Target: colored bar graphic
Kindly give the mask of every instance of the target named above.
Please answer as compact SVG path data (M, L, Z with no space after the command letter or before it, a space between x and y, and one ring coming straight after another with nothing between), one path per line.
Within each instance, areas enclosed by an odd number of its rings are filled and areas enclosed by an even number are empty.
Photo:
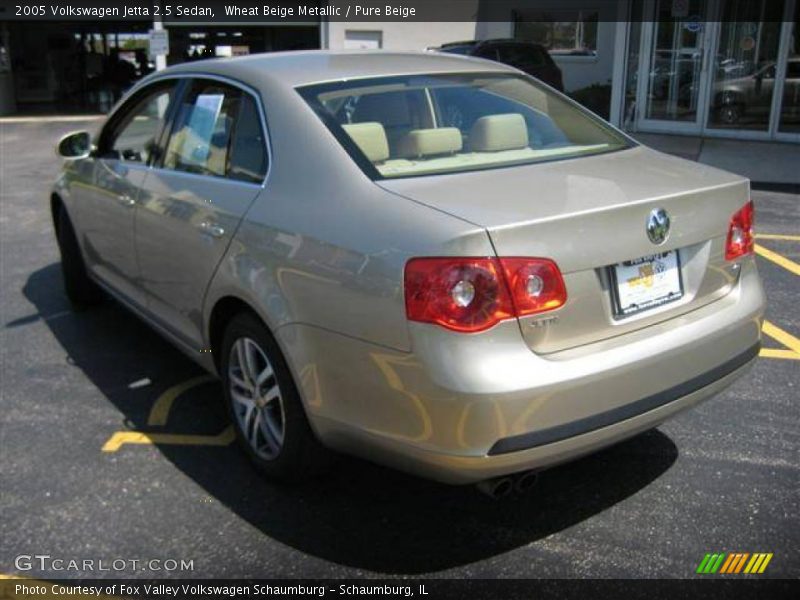
M712 553L714 554L707 553L704 557L697 569L695 573L712 574L717 572L722 564L726 556L726 553Z
M713 566L710 570L709 572L713 574L717 572L726 556L725 553L720 553L716 561Z
M729 570L730 566L735 556L733 553L729 554L720 571L720 573L725 573L729 572Z
M730 553L724 567L719 573L732 573L736 567L742 554L738 553Z
M763 573L767 566L773 556L773 553L768 553L765 557L759 568L758 572L759 574Z
M764 554L758 553L753 554L751 559L745 568L744 573L748 574L752 572L757 572L758 567L763 559Z
M697 568L696 573L700 574L701 573L706 573L705 569L711 557L711 554L707 553L704 557L701 562Z
M696 570L697 574L714 574L718 572L720 574L760 574L764 572L773 555L772 553L706 553Z
M731 571L738 574L742 569L745 563L746 559L750 556L749 553L744 553L741 557L736 566L736 567L735 571Z

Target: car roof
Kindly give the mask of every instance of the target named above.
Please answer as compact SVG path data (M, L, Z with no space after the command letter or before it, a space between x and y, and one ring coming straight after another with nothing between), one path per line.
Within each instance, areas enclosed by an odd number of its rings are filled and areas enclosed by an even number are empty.
M297 51L264 53L232 58L213 59L183 63L158 72L159 75L186 73L198 74L205 73L227 76L248 83L270 80L291 87L345 79L429 73L492 71L515 72L511 68L496 62L464 56L426 52L398 52L375 50L353 51Z

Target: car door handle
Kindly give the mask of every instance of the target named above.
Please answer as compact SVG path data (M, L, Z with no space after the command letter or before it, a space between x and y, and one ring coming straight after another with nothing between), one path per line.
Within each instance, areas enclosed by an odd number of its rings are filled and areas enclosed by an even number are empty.
M122 205L128 207L133 207L136 203L135 199L127 194L124 194L117 197L118 202Z
M207 221L202 221L198 226L201 231L215 238L219 238L224 236L225 232L224 228L217 224L213 222Z

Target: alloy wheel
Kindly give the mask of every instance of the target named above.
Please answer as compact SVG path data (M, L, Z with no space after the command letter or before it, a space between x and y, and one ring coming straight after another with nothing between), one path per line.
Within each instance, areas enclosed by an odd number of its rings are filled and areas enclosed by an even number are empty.
M282 395L274 370L266 354L254 339L242 337L236 340L231 348L228 364L228 385L234 413L241 431L253 452L264 460L273 460L279 455L283 446L285 430L285 414Z

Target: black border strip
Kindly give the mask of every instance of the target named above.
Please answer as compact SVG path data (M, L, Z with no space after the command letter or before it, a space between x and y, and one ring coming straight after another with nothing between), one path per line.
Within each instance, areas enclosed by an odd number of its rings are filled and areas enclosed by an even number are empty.
M639 415L669 403L709 385L740 368L756 357L761 349L759 342L741 354L709 371L669 389L608 411L565 424L541 430L500 439L489 449L488 456L499 455L528 449L552 443L596 430Z

